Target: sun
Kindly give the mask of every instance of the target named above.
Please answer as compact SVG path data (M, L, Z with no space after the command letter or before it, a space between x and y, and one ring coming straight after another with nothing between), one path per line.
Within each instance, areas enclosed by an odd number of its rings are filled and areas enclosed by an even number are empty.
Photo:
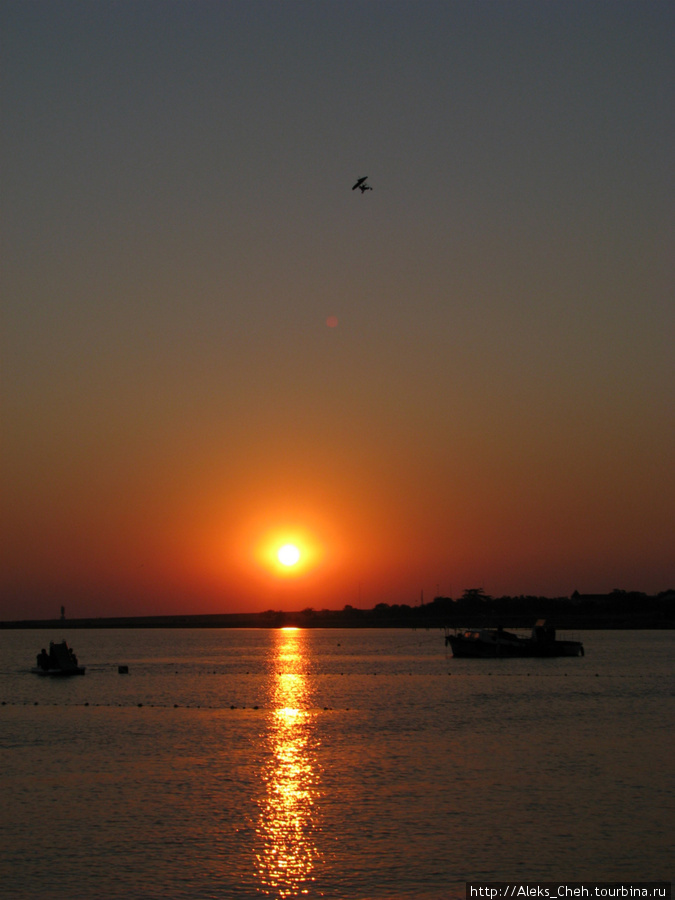
M293 544L285 544L278 549L277 554L277 558L281 564L287 567L293 567L299 562L301 554L298 548Z
M290 523L272 528L260 537L254 550L255 558L259 567L275 578L283 581L294 580L311 574L322 564L325 556L325 549L318 537L307 528Z

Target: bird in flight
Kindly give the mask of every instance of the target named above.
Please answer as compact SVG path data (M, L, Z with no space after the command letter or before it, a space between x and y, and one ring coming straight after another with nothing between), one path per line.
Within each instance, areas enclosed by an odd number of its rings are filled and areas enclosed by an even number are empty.
M371 186L367 184L367 175L358 179L356 183L353 185L352 190L359 188L362 193L369 190L374 190Z

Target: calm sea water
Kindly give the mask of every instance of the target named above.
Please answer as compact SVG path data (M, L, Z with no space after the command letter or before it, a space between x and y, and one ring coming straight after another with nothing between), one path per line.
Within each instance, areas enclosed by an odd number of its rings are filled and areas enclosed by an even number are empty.
M651 881L672 879L672 836L675 783L672 761L674 632L586 632L584 658L553 660L453 660L439 631L365 630L62 630L58 632L0 631L0 895L19 900L41 899L54 890L74 900L291 897L401 900L463 897L467 880ZM65 636L87 668L85 677L60 680L37 678L29 670L39 649ZM119 664L129 665L129 675L118 675Z

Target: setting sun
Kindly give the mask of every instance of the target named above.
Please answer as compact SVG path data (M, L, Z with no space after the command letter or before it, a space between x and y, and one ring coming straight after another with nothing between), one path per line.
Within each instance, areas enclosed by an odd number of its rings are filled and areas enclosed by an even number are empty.
M293 544L286 544L278 549L277 557L280 563L285 566L293 566L297 564L300 558L300 550Z
M251 551L260 571L273 579L271 584L287 582L308 584L308 579L315 579L325 565L327 553L325 540L314 527L314 523L299 525L293 522L283 522L277 526L250 534L250 543ZM294 603L299 602L296 596Z

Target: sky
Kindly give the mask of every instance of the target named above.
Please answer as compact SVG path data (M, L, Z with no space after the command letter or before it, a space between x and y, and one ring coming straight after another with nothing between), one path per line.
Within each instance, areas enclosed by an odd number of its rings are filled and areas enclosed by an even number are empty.
M0 1L0 113L2 125L0 619L91 616L219 613L421 602L481 586L488 594L565 596L622 589L655 593L675 586L675 310L674 297L675 5L661 0L388 0L194 0ZM296 566L280 565L275 550L291 542L301 551ZM373 191L351 190L365 174Z

